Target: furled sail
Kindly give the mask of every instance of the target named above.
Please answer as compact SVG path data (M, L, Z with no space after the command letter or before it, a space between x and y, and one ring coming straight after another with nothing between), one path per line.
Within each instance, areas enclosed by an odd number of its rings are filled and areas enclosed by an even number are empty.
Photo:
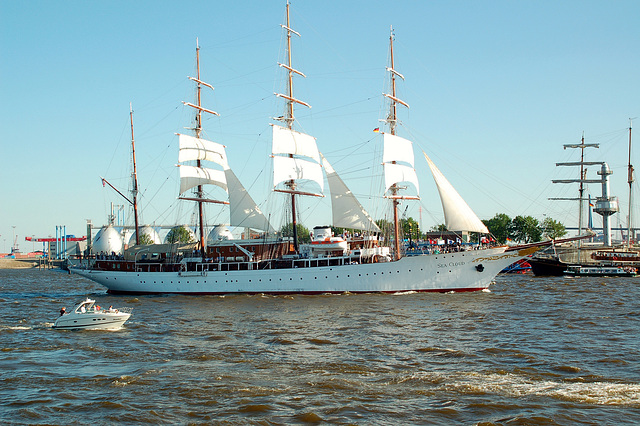
M274 188L284 182L289 187L289 191L293 192L297 181L307 180L317 183L322 193L324 185L322 167L320 164L320 157L315 138L309 135L295 131L291 129L272 124L273 131L272 152L273 156L274 182ZM312 195L322 195L320 194L309 194Z
M445 224L448 230L453 231L466 231L484 233L489 233L488 229L480 220L431 160L424 151L423 153L429 165L441 198L445 219Z
M178 134L179 138L179 157L178 161L181 163L186 161L203 160L210 161L220 165L224 168L228 168L227 159L224 145L206 140L182 134Z
M224 172L226 176L228 188L230 208L230 225L235 226L256 229L266 231L270 233L275 232L274 228L270 224L268 220L264 215L231 169L227 168Z
M380 232L380 229L369 215L364 209L360 203L325 158L320 154L327 177L331 194L333 225L337 227L370 231L375 232Z
M416 198L419 193L419 184L414 167L414 158L412 142L406 139L387 133L383 133L384 141L383 164L385 179L385 193L395 185L405 182L410 183L415 187L416 192L416 196L394 196L398 198Z
M180 192L181 194L190 189L199 185L212 184L218 186L226 191L227 189L227 185L224 172L219 170L185 165L179 165L180 173Z

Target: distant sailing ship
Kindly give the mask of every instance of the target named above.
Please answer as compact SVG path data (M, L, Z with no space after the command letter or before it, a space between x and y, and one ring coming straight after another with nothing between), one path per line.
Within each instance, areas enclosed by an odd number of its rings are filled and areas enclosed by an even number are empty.
M486 289L501 270L538 249L544 243L518 247L501 246L447 253L402 256L397 205L404 200L419 199L412 142L396 135L398 105L409 106L395 95L396 78L405 78L395 69L393 51L393 29L390 36L390 93L385 95L391 104L386 121L389 131L383 134L383 164L385 180L385 197L391 200L394 214L392 247L382 246L378 237L380 229L319 150L314 137L294 130L294 105L310 106L293 95L293 76L305 74L293 68L291 61L291 36L300 35L291 28L287 3L286 25L282 25L287 37L287 64L278 64L287 71L288 93L275 95L285 100L286 113L278 118L284 125L272 124L273 191L285 193L290 204L293 238L274 238L274 229L230 168L224 145L202 139L201 113L218 114L201 106L200 88L211 86L200 79L199 47L196 48L197 77L191 78L197 85L197 104L184 103L196 110L195 136L179 134L180 198L197 202L199 212L199 242L190 244L138 245L127 250L123 258L89 259L71 270L106 287L110 293L150 293L211 294L238 293L304 293L308 294L353 292L458 291L476 291ZM332 236L330 227L315 227L311 244L298 244L296 198L302 196L322 196L324 183L323 168L329 185L332 205L333 226L361 231L347 238ZM487 229L428 157L424 154L434 177L442 201L447 229L488 234ZM264 231L259 238L221 241L207 245L204 231L203 202L229 204L231 225ZM226 191L229 199L217 200L204 198L203 185L214 185ZM193 189L195 196L184 196L186 192Z
M583 228L583 202L588 200L591 206L591 200L584 197L584 183L600 183L602 187L602 195L596 198L594 211L603 217L603 243L555 244L548 249L537 253L529 260L534 275L541 276L586 275L597 275L600 268L600 275L617 276L628 276L630 271L640 267L640 253L637 248L631 247L632 233L632 185L634 181L633 168L631 161L632 123L630 118L628 133L628 145L629 149L628 168L629 202L627 233L627 240L625 244L616 246L612 243L612 232L609 217L619 211L618 200L609 194L609 176L613 173L605 162L584 161L584 149L589 148L598 148L600 144L585 144L584 135L580 144L567 144L564 148L576 148L581 150L580 162L557 163L556 166L580 166L580 179L554 180L553 183L579 183L579 198L553 198L550 200L567 200L578 201L579 210L578 219L579 233ZM590 165L602 166L598 174L602 179L586 179L586 166Z

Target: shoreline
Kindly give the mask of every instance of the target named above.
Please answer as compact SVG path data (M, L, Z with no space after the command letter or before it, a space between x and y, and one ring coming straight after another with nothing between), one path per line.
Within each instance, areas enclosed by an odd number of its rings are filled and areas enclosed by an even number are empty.
M0 259L0 269L28 269L37 268L39 264L38 259L26 259L22 260L12 259Z

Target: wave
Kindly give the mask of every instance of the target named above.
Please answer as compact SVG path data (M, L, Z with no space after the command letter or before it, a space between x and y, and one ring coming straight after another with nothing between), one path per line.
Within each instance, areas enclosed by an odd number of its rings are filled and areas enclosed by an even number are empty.
M475 372L445 373L422 372L412 374L399 381L416 381L442 385L442 391L452 391L465 395L480 395L493 394L506 397L529 398L537 396L551 398L563 401L598 405L631 406L640 407L640 384L601 381L585 382L544 380L534 379L511 373L483 373Z

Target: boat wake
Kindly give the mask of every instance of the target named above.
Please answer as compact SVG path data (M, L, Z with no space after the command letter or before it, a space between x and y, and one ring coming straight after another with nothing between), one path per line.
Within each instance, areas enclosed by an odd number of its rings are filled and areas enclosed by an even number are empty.
M443 393L453 391L460 394L477 395L492 394L512 398L550 397L561 401L602 405L625 406L640 406L640 384L596 381L588 382L567 382L547 380L539 380L510 373L505 374L493 373L461 372L453 376L448 373L446 377L439 373L422 372L412 374L399 382L416 381L441 385Z

